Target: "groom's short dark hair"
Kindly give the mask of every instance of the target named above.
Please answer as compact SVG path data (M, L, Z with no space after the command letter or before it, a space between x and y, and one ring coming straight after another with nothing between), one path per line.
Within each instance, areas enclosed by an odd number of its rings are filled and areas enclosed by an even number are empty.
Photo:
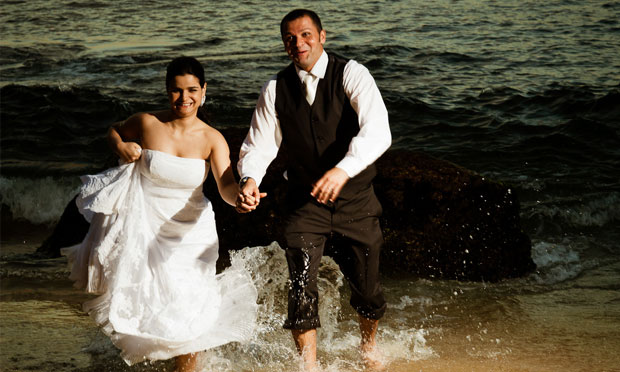
M287 14L282 20L280 25L281 35L283 37L286 30L285 29L288 23L299 18L306 16L310 17L312 21L316 27L319 33L322 31L322 25L319 16L313 11L306 9L295 9Z

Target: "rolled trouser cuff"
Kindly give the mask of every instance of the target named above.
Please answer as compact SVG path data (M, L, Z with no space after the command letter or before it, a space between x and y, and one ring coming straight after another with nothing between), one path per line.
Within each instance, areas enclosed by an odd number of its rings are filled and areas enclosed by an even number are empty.
M321 328L320 321L317 317L316 319L305 319L291 320L287 319L283 326L284 329L299 330L305 330Z

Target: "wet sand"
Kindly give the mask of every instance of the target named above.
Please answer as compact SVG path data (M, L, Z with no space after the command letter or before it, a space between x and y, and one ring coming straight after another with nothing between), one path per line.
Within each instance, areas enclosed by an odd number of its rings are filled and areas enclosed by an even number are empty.
M506 283L495 284L393 279L384 280L390 309L381 324L379 341L387 360L389 372L480 371L540 372L553 371L620 371L620 293L617 288L620 278L620 264L611 264L586 273L569 285L557 286L547 291ZM126 366L110 342L81 310L80 303L90 297L73 288L65 276L68 272L64 259L28 260L24 254L34 252L45 234L39 234L31 240L3 240L0 303L1 334L0 339L0 365L4 371L172 371L171 361ZM232 344L203 354L203 371L296 371L298 364L288 332L278 327L278 319L270 319L252 345L241 347ZM354 314L347 305L348 294L345 286L340 288L340 298L332 301L325 295L321 306L335 307L333 318L328 317L320 331L319 357L326 372L363 371L355 350L359 340Z

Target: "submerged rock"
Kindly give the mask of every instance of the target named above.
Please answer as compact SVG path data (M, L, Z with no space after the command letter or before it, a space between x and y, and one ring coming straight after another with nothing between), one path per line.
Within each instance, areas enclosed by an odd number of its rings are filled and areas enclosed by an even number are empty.
M401 150L390 150L377 161L378 174L375 180L375 190L384 210L381 221L385 242L381 258L382 273L390 275L403 274L429 278L496 281L505 278L521 276L533 270L535 266L531 258L531 244L529 238L521 229L518 200L509 187L487 179L457 165L419 153ZM220 243L220 253L226 258L226 252L249 246L267 245L276 239L282 246L283 217L282 202L287 189L283 176L285 160L280 155L270 166L260 189L268 193L256 211L248 214L239 214L219 197L215 182L210 175L204 185L205 193L212 202L215 211ZM52 235L38 250L39 254L55 256L61 247L74 244L86 234L84 222L76 211L74 203L70 203ZM232 128L222 130L232 149L238 149L246 133L245 129ZM231 154L234 166L238 151L232 150Z

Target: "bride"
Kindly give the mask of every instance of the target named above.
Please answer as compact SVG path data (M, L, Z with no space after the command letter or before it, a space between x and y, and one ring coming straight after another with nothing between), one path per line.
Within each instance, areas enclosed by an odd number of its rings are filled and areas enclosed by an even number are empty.
M249 273L239 264L234 264L217 276L215 265L218 255L218 241L211 202L202 194L202 185L209 171L213 173L221 197L229 204L234 205L239 190L231 169L228 146L223 136L199 118L198 112L205 100L206 84L202 65L192 57L178 57L167 66L166 83L170 107L165 111L135 114L124 122L113 125L108 132L109 143L124 164L96 175L82 177L83 185L76 202L80 211L92 225L83 242L65 250L72 263L71 278L76 285L100 296L84 304L84 308L121 351L121 356L130 365L139 361L176 358L176 371L193 371L196 363L195 353L233 341L242 342L250 339L256 326L257 292Z

